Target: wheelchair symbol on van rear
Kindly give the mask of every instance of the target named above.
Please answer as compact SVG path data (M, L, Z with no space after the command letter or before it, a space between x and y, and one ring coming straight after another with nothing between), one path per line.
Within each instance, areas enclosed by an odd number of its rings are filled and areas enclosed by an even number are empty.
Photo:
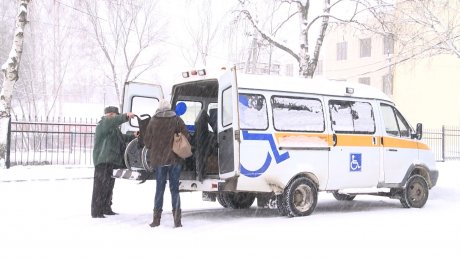
M243 140L255 140L268 141L270 145L271 153L272 151L274 157L277 164L289 158L289 152L287 152L280 154L277 148L272 134L264 134L250 133L247 131L242 131ZM259 169L253 170L247 170L240 162L240 169L242 174L249 177L257 177L264 173L269 167L271 163L272 159L271 155L269 150L266 158L264 163Z
M351 153L350 156L350 172L361 172L362 161L361 156L362 158L361 153Z

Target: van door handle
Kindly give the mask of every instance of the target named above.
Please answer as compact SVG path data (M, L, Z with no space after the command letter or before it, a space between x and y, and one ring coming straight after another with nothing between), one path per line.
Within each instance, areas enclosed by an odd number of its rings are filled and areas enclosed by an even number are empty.
M388 149L388 151L395 152L399 151L396 149Z
M337 135L335 134L332 135L333 146L336 146L337 144Z

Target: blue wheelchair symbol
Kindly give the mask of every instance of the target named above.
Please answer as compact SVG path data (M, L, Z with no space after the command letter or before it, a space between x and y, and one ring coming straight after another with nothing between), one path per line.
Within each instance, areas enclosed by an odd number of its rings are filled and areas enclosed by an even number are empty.
M270 145L271 151L274 157L277 164L289 158L289 152L287 152L280 154L277 148L272 134L264 134L250 133L247 131L243 131L243 140L255 140L268 141ZM271 164L272 158L269 151L264 163L259 169L253 170L247 170L240 162L240 169L242 174L249 177L257 177L264 173Z
M350 172L361 172L362 162L362 157L361 153L351 153L350 156Z

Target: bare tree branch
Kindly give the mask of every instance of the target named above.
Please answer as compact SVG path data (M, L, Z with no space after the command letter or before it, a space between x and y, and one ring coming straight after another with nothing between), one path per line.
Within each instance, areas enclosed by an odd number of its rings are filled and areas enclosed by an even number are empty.
M254 20L249 11L245 10L242 10L241 13L245 15L254 27L261 35L263 38L272 44L288 53L298 61L300 61L300 59L299 55L289 48L261 30L257 23Z

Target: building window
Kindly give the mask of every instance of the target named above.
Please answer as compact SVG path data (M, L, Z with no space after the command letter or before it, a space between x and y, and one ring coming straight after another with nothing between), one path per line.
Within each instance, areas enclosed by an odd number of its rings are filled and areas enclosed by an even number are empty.
M371 55L371 38L366 38L364 39L360 39L360 57L370 57Z
M382 54L386 55L393 54L394 52L394 36L391 34L384 36L383 41L384 50L383 48L384 53Z
M387 74L382 77L382 89L385 94L389 95L393 95L393 76L391 74Z
M317 75L322 75L323 73L323 64L322 60L318 60L317 63L317 64L314 74Z
M286 71L285 75L288 76L293 76L294 73L292 72L294 71L293 64L287 64L286 67Z
M337 43L337 60L346 60L347 58L347 42L341 42Z
M363 84L370 85L370 77L363 77L359 78L359 83Z

